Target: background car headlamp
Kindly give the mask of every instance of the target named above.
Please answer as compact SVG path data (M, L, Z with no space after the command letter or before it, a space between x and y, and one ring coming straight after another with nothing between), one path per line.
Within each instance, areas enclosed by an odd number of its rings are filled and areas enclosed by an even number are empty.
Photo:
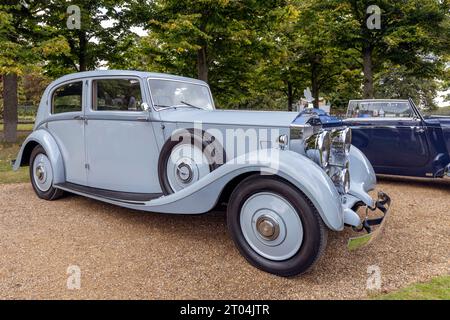
M327 167L329 162L330 157L331 145L331 139L329 131L324 131L318 133L311 136L305 140L305 152L307 156L318 164L323 168Z

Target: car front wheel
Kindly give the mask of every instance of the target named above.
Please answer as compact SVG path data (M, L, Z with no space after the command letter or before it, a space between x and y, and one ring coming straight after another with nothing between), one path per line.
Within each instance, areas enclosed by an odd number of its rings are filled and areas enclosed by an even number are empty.
M265 177L256 175L244 179L236 188L230 198L227 214L228 228L237 247L241 253L251 264L264 271L282 276L293 276L307 272L319 259L326 246L327 230L321 218L314 207L304 194L288 182L275 177Z
M50 161L43 147L38 144L33 150L31 154L29 167L30 173L30 177L33 188L38 197L42 199L49 200L55 200L59 198L63 195L63 191L59 189L53 187L53 169Z

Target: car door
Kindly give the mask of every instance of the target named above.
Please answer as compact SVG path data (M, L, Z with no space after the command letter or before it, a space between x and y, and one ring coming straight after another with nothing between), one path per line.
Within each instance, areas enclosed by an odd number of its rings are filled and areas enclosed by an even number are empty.
M66 181L76 184L83 185L87 185L85 142L84 144L85 129L84 114L86 102L86 93L87 81L83 80L76 80L57 85L50 93L48 102L50 115L45 125L46 128L55 139L60 149L64 162Z
M161 193L157 172L158 156L158 150L151 120L152 115L150 111L143 110L143 101L149 101L141 79L133 77L92 78L89 83L90 95L86 112L86 150L88 162L88 185L93 188L132 193Z
M365 108L366 116L346 120L346 122L353 130L353 144L363 151L375 168L403 168L407 170L423 166L427 164L430 156L427 135L427 129L422 120L416 116L411 106L406 101L401 103L371 102L370 106Z
M371 162L374 167L420 167L428 163L429 156L428 145L426 134L426 129L419 120L411 119L387 119L383 121L369 119L350 121L353 131L353 144L364 152Z

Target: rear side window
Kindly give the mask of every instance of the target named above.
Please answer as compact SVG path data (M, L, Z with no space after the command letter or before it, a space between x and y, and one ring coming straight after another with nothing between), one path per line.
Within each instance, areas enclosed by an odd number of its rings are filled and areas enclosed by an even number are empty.
M64 85L55 90L52 97L52 107L51 109L53 114L63 113L68 112L78 112L82 110L82 81Z
M142 97L139 79L103 79L93 81L93 110L100 111L142 111Z

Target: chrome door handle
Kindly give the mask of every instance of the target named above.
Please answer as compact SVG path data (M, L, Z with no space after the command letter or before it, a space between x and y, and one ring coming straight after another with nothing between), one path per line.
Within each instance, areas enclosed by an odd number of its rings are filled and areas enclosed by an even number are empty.
M425 131L426 130L422 127L420 126L416 126L412 128L414 129L414 131L418 133L424 133Z
M137 121L142 121L146 122L149 121L149 117L145 116L141 116L143 117L137 117Z
M87 117L83 116L75 116L74 119L77 120L84 121L85 126L86 125L88 124L88 120Z

